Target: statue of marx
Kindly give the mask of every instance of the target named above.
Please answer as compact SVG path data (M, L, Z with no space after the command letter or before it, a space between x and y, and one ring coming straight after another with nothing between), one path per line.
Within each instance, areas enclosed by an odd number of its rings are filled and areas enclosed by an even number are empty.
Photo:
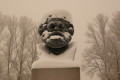
M40 24L38 31L42 41L44 42L46 47L49 51L50 52L56 55L57 55L61 54L69 48L69 43L71 40L74 33L74 28L72 23L71 22L71 18L70 14L66 11L55 11L46 15L44 20L43 23Z

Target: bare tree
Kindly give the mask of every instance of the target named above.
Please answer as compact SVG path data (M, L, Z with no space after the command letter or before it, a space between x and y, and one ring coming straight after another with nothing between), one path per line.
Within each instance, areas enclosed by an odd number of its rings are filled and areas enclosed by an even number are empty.
M31 54L30 55L31 51L30 53L31 50L35 51L34 48L35 48L33 43L35 43L37 39L32 40L34 42L31 42L31 41L32 37L31 39L30 37L34 28L34 25L32 20L26 17L21 17L19 21L19 27L20 33L19 38L20 36L19 44L20 44L18 49L19 51L17 57L17 67L18 65L17 69L18 67L17 72L18 70L17 80L24 80L25 79L26 80L24 76L24 75L28 75L29 73L26 72L26 68L29 68L24 64L28 63L25 61L27 61ZM34 52L32 55L35 54ZM33 36L36 37L36 35Z
M107 59L106 46L106 35L107 31L106 30L108 19L109 18L103 15L104 14L99 14L96 18L95 22L91 24L88 24L88 29L87 36L89 39L89 41L88 41L90 45L90 47L86 49L86 51L84 57L86 60L86 64L84 66L85 69L88 69L88 73L91 73L89 74L94 75L94 73L98 73L99 76L104 80L109 80L108 75L108 70L107 66L108 67L107 63Z
M110 34L112 33L110 33L107 38L108 38L107 45L107 49L106 47L107 50L108 55L106 56L110 58L108 58L109 70L109 74L111 79L114 80L119 80L119 79L118 76L119 78L118 72L119 74L119 58L120 56L119 51L120 53L119 47L120 49L119 45L120 45L117 40L117 37L113 35ZM113 64L114 64L114 65L113 66Z
M5 27L5 19L4 21L5 18L3 14L1 12L0 15L0 34L1 34Z
M26 62L26 67L27 65L26 71L29 75L29 79L31 80L32 79L31 76L32 69L31 68L32 63L38 59L37 50L37 44L40 42L38 33L37 28L36 26L34 30L33 28L33 30L30 36L29 35L30 40L29 44L30 43L29 49L30 47L29 52L29 54L27 59Z
M7 28L6 31L7 33L4 34L2 38L6 38L4 39L5 41L5 46L1 48L3 49L1 49L4 54L6 58L7 66L7 79L10 80L11 80L11 77L10 72L12 67L11 66L11 60L13 52L15 47L14 46L15 44L14 43L16 39L16 31L17 23L17 19L15 17L11 17L7 16L6 17L8 21L7 24L5 24Z
M19 18L15 17L16 16L11 17L7 15L0 14L0 38L0 58L0 80L31 80L31 66L33 62L37 59L36 44L38 44L40 41L38 35L37 27L36 26L32 20L25 16Z
M3 15L4 14L0 13L0 37L1 35L1 34L5 27L3 19ZM2 60L0 58L0 79L2 79L3 66L2 65ZM0 51L0 55L1 57L1 53ZM1 39L0 42L1 44Z
M111 38L112 36L111 41L111 47L112 45L111 53L113 53L114 57L115 64L115 68L114 69L112 69L116 71L117 79L118 80L120 80L120 52L119 48L120 50L119 44L120 46L120 11L118 11L118 13L117 11L115 15L114 13L112 20L110 24L110 30L112 35Z

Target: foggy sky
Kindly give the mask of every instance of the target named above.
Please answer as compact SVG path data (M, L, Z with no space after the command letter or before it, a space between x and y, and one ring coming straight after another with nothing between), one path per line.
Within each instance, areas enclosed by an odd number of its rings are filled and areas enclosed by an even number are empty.
M77 48L76 60L79 60L81 63L82 61L81 57L82 58L81 54L84 52L84 48L87 47L86 42L86 38L85 34L87 27L87 23L94 20L94 18L98 15L96 14L102 13L110 17L111 17L113 13L120 10L120 0L0 0L0 12L4 13L2 14L14 15L18 17L20 16L24 16L24 15L29 17L33 19L34 21L39 22L40 22L41 17L47 12L54 9L64 9L70 12L72 16L73 20L74 28L75 26L75 31L74 40L78 43ZM95 79L90 79L83 73L81 73L81 80L97 80Z

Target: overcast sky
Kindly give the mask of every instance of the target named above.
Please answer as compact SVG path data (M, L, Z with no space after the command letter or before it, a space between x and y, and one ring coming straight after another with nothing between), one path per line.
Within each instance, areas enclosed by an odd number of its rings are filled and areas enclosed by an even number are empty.
M86 43L86 39L85 34L87 27L87 23L91 21L95 18L97 14L102 13L110 17L111 17L113 13L120 10L120 0L0 0L0 12L4 13L5 14L11 15L15 15L19 17L20 16L24 16L24 15L29 17L33 19L34 21L39 22L42 16L43 15L47 12L54 9L64 9L70 12L72 16L73 20L73 23L75 28L75 32L74 39L72 40L76 40L78 44L77 56L78 55L80 55L76 57L76 60L80 60L82 63L81 58L81 54L84 52L84 48L87 46ZM82 71L81 73L81 80L98 80L94 78L93 79L89 79Z

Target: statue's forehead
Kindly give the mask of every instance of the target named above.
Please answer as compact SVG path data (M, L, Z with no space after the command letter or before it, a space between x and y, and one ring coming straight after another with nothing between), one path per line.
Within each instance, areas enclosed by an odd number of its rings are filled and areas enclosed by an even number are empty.
M60 18L53 18L51 19L50 19L46 22L50 23L48 22L54 22L52 21L57 22L65 22L65 20Z
M49 21L48 24L63 24L63 22L61 21Z

